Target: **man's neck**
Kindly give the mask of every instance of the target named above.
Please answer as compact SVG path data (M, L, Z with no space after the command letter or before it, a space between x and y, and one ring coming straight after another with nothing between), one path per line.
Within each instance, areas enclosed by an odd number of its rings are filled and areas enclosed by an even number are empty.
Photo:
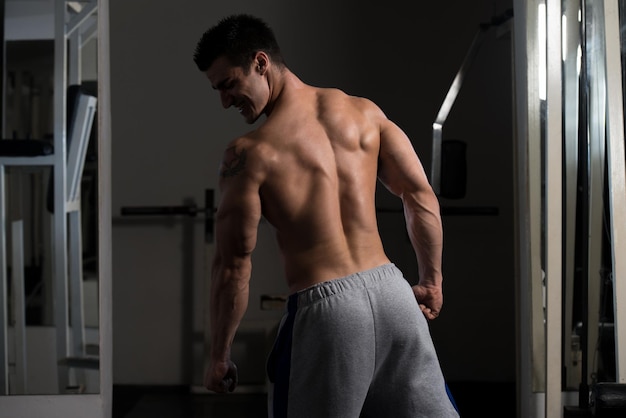
M270 90L270 98L265 113L269 117L273 110L294 91L306 87L306 85L293 73L289 69L285 68L282 71L278 70L271 75L268 79Z

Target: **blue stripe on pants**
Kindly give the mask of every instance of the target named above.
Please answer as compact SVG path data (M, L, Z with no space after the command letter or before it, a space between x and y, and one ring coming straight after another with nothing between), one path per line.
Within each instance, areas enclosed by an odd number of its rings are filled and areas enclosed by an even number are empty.
M298 295L294 294L289 297L287 308L288 314L280 329L273 348L268 360L267 371L270 381L274 384L273 401L272 405L274 418L288 418L288 406L289 384L291 365L292 340L293 330L297 308Z

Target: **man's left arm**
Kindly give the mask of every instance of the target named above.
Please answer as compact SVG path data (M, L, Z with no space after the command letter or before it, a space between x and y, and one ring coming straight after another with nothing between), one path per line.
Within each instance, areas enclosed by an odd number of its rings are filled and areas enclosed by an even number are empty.
M421 163L409 139L401 129L389 120L384 120L381 131L381 147L379 157L379 178L388 189L402 199L408 234L417 258L419 271L419 283L413 286L413 290L423 312L428 319L435 319L439 314L443 304L442 280L443 281L441 266L443 246L443 232L438 199L429 183Z

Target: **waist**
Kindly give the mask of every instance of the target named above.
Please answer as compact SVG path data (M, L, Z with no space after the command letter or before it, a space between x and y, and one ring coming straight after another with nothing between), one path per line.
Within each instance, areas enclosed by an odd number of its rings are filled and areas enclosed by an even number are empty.
M299 306L299 308L336 294L353 289L357 289L375 285L382 281L396 278L405 279L399 269L394 264L389 262L366 270L357 272L344 276L320 282L291 294L289 297L287 305L288 310L292 310Z
M370 252L366 256L360 257L359 260L352 260L352 257L335 256L319 257L310 257L298 260L290 259L285 257L285 271L289 293L292 294L318 284L344 277L376 268L383 265L390 263L384 252Z

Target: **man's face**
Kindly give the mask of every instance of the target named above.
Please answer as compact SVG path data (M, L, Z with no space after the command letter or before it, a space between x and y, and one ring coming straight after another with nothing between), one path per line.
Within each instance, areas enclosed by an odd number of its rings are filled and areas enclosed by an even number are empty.
M253 63L247 76L242 67L233 66L228 59L222 56L215 60L206 73L207 77L211 83L212 87L220 93L221 102L224 108L228 108L234 106L244 117L247 123L251 124L255 122L264 111L269 95L269 91L264 78L260 73L256 71Z

